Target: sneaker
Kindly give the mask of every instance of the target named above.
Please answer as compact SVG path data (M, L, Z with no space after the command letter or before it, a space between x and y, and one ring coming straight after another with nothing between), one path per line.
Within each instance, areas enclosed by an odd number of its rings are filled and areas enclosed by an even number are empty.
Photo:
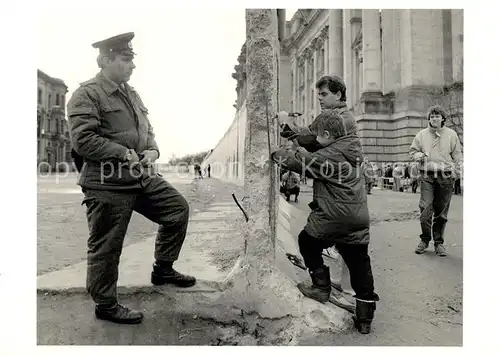
M435 245L435 251L436 255L443 257L447 256L447 254L446 250L442 244L437 244L439 245Z
M424 253L427 248L428 248L429 244L427 242L423 241L421 241L415 250L416 255L417 254L421 254Z

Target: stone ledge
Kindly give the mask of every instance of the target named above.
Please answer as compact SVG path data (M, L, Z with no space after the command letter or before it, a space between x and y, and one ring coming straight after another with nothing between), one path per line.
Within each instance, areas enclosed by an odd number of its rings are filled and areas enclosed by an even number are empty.
M390 93L385 95L380 92L364 92L361 96L358 109L360 114L392 114L394 111L394 94Z
M124 285L116 287L119 295L127 295L141 293L149 294L154 293L162 294L183 293L219 293L228 288L227 283L202 280L197 280L196 286L185 288L177 287L172 285L156 286L151 284L137 285L129 285L131 286ZM88 292L84 286L66 287L57 287L43 286L41 287L37 287L37 293L50 294L87 294Z

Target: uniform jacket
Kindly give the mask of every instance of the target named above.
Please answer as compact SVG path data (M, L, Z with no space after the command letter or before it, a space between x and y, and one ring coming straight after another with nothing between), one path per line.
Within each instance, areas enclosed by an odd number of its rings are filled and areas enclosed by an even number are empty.
M364 178L361 172L360 163L362 159L362 147L354 125L345 122L346 131L344 136L338 138L329 146L319 149L312 153L293 150L280 149L272 153L272 160L282 165L287 169L300 173L305 169L306 176L314 179L313 186L313 201L310 205L311 210L305 229L308 234L319 239L336 243L369 244L369 216Z
M139 170L131 171L123 161L128 149L133 149L139 154L145 150L159 150L157 145L152 127L147 116L148 112L137 92L126 83L122 88L109 79L101 71L96 77L81 84L79 88L74 92L67 105L70 133L73 150L79 155L83 157L84 163L78 184L84 187L99 189L128 189L139 188L141 179L149 173L141 174Z

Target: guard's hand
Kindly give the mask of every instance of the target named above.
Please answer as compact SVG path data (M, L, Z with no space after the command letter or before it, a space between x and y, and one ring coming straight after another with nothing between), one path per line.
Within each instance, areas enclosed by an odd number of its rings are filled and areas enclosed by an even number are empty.
M140 160L140 164L144 166L151 166L158 158L158 152L155 150L146 150L142 152L141 151L142 159Z
M130 165L139 162L140 160L138 155L134 149L129 149L127 153L127 155L126 162Z

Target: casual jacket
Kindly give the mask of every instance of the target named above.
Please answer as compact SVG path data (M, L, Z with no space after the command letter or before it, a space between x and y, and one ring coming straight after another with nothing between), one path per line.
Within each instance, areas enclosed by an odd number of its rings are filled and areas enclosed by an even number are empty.
M371 183L375 182L375 178L377 177L377 165L372 162L362 162L361 167L365 180L366 183Z
M309 130L312 124L307 127L304 127L296 125L292 125L291 127L287 127L281 134L281 136L287 138L291 137L296 138L299 145L305 148L310 152L314 152L322 148L316 140L316 135ZM357 134L357 125L356 120L352 113L348 111L347 106L345 102L338 102L335 106L328 108L334 111L342 117L344 122L345 127L345 132L348 133Z
M285 173L282 177L282 183L285 189L292 189L298 187L300 187L300 178L299 174L290 171Z
M426 158L419 164L420 171L435 172L443 172L457 174L462 163L462 155L460 142L458 136L455 131L445 126L441 128L437 129L429 126L425 129L421 130L414 138L409 151L410 159L414 161L420 161L421 156Z
M67 105L68 117L72 147L75 152L82 157L84 162L78 184L84 187L99 189L131 189L140 187L140 182L144 175L141 176L139 166L133 172L123 162L128 149L133 149L139 154L145 150L159 150L156 143L152 127L147 117L148 111L136 91L126 83L123 88L114 83L101 72L94 78L81 84L79 88L74 92Z

